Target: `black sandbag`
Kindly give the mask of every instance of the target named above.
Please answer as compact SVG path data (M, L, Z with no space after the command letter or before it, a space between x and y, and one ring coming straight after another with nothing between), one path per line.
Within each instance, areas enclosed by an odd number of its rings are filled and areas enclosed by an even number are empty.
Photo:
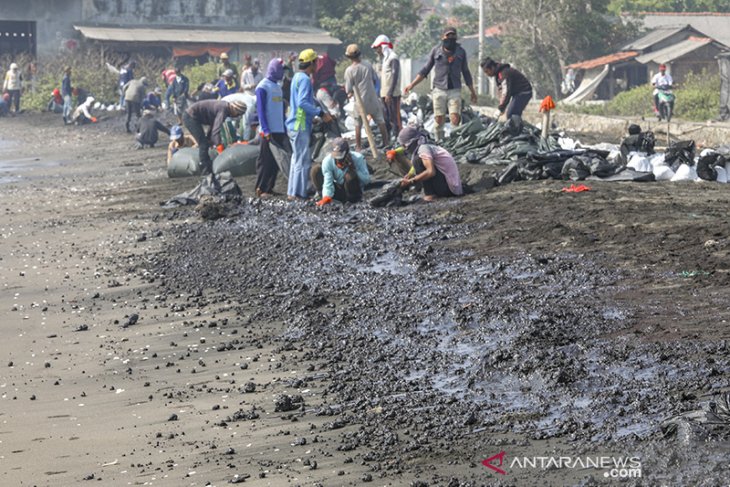
M665 162L675 173L681 164L686 164L689 166L693 166L696 149L695 140L686 140L684 141L679 141L674 143L669 147L667 149L665 153Z
M229 172L235 177L252 175L256 173L256 162L259 152L259 146L255 145L241 144L235 144L225 149L216 159L213 163L213 170L214 174L220 174L224 172Z
M697 173L699 178L709 181L717 181L717 172L716 167L718 166L724 168L727 161L725 157L721 154L716 152L713 152L700 157L697 163Z
M593 181L611 181L618 182L622 181L643 182L649 182L657 180L652 172L640 172L630 168L625 168L616 174L608 177L589 176L586 180Z
M401 179L396 179L386 184L385 184L377 194L368 200L369 204L374 207L395 207L400 206L404 203L402 199L403 189L401 186Z
M575 156L565 161L561 173L562 179L569 179L573 181L579 181L584 180L591 174L584 156Z
M199 148L186 147L178 150L172 157L167 169L168 178L178 178L195 176L199 176L202 172L202 168L199 157ZM209 153L212 160L218 155L216 149L210 149Z
M196 205L202 197L208 195L217 196L221 196L228 200L233 198L242 196L242 192L240 188L233 179L225 177L220 177L212 175L208 175L200 181L198 185L190 191L182 193L161 204L165 208L175 208L181 206L192 205Z
M630 135L623 140L620 147L620 153L621 161L624 166L628 163L628 154L631 152L642 152L648 155L654 154L655 142L655 137L654 133L650 131L637 133L631 133L636 131L635 129L636 125L632 125L630 128Z
M498 185L504 185L510 183L514 181L519 180L519 168L520 164L516 162L513 162L506 167L497 179Z
M291 144L287 138L286 141L282 146L272 139L269 146L275 161L279 169L280 174L287 180L289 175L291 163L292 153Z

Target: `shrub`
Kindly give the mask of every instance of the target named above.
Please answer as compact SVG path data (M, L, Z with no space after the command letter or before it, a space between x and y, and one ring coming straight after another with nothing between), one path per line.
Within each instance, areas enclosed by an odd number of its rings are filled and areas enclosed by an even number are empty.
M720 79L719 75L708 76L704 71L700 74L690 73L681 85L676 85L674 91L677 98L675 105L675 114L677 118L692 121L705 121L716 116L719 110ZM653 86L646 84L621 93L608 102L601 104L561 105L560 108L568 112L607 116L645 116L650 117L654 115L652 105L652 96Z

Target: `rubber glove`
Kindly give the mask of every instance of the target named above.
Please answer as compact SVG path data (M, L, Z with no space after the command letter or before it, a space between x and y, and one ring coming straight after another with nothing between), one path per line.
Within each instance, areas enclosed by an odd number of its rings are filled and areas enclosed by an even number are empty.
M316 205L321 207L332 202L334 200L329 196L324 196L321 200L316 203Z
M97 121L98 121L96 117L92 117L91 119L92 123L97 123Z
M396 158L396 151L394 150L389 150L386 152L386 156L387 160L392 161L394 161Z
M219 155L220 154L224 151L224 146L221 144L219 144L216 148L216 149Z

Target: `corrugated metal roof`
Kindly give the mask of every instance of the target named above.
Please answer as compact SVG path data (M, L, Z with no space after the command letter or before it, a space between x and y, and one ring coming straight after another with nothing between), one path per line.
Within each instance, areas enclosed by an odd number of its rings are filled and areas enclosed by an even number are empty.
M253 31L207 30L209 29L152 27L145 28L127 27L112 27L80 26L74 25L74 28L87 38L101 41L135 43L193 43L216 44L262 44L303 45L340 45L341 41L331 36L325 31L313 30L295 30L282 27L274 27L265 30Z
M634 58L639 54L635 51L627 51L603 56L589 60L583 61L566 66L566 68L581 69L590 69L608 64L612 64Z
M636 58L637 62L644 64L651 62L659 64L670 62L713 42L710 38L691 37L686 40L667 47L658 51L645 54Z
M640 20L646 28L652 29L657 28L663 28L680 27L688 24L697 30L719 42L726 46L730 46L730 13L710 13L704 12L698 13L684 12L680 13L662 12L643 12L638 14Z
M688 24L680 27L676 27L662 28L654 30L648 34L636 40L635 40L623 47L624 50L635 50L642 51L656 44L685 29L690 27Z

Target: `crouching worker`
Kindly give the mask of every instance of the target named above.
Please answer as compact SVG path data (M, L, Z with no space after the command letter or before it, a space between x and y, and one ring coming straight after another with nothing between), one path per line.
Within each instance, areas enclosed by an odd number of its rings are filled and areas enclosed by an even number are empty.
M51 98L47 106L47 111L55 113L63 113L64 105L64 100L58 88L55 88L51 94Z
M405 188L417 183L423 183L424 201L431 201L436 198L441 197L459 196L463 195L463 190L460 175L455 161L449 152L439 146L428 144L426 137L415 128L410 126L403 129L399 134L398 138L399 144L404 148L406 156L410 157L415 176L410 173L402 179L401 186Z
M321 165L313 165L311 172L311 179L318 192L322 195L322 199L316 204L319 206L326 205L334 200L353 203L361 200L366 185L370 183L371 177L364 156L359 153L350 151L348 143L342 138L336 138L332 144L332 151L323 161Z
M137 127L137 133L135 137L137 149L142 149L146 146L153 148L158 141L158 132L162 132L168 135L170 134L170 130L155 118L153 110L145 109Z
M97 118L93 116L90 111L92 107L95 100L92 96L87 96L84 102L79 105L72 114L71 121L73 123L76 125L81 125L89 123L97 123Z
M237 100L230 102L215 100L205 100L192 104L185 112L183 118L185 126L194 138L199 147L199 156L204 175L212 174L212 161L208 152L211 144L221 153L224 148L222 144L221 131L227 117L236 118L244 114L247 108L245 103ZM210 127L206 133L204 126Z
M167 157L167 164L169 165L173 156L179 149L187 147L197 147L195 140L191 135L184 135L182 127L178 125L174 125L170 130L170 142L168 146Z

